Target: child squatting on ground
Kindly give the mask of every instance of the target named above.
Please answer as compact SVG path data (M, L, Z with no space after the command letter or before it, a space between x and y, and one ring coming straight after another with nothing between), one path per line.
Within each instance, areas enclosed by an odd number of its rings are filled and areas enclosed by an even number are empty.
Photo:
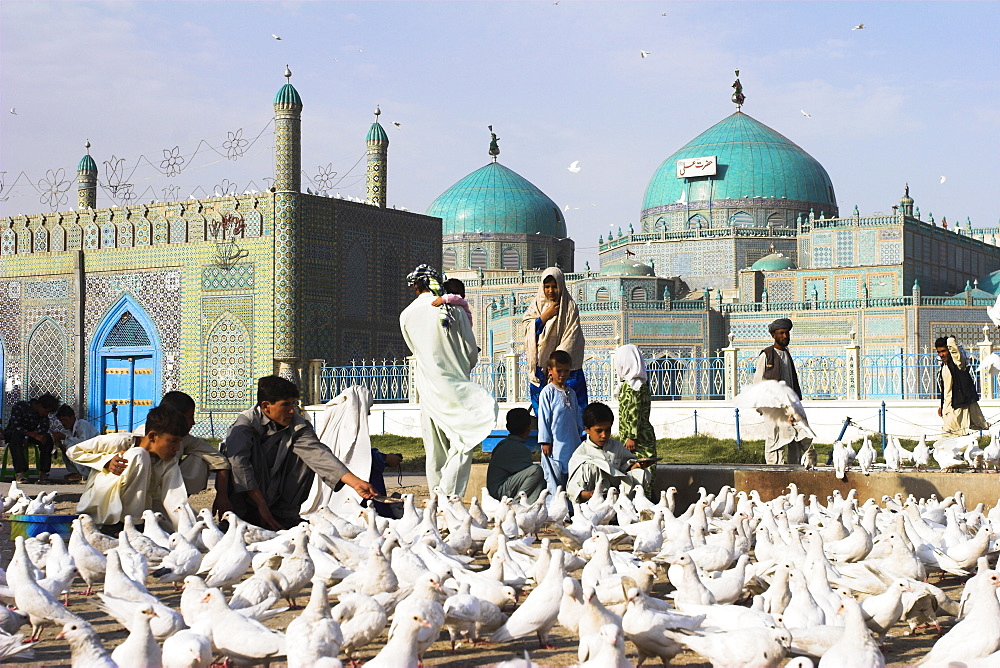
M572 501L581 503L591 499L598 484L605 490L623 483L628 493L632 492L635 485L649 486L653 474L647 468L655 462L651 460L642 461L638 459L618 441L611 438L614 416L611 408L601 402L590 403L582 413L587 439L579 446L569 462L569 478L567 492Z

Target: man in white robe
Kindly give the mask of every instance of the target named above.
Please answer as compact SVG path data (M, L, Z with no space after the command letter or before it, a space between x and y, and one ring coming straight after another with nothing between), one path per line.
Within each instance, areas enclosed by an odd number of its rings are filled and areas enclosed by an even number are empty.
M421 425L427 458L426 473L429 489L440 487L445 494L464 495L470 475L473 449L486 438L496 425L498 407L494 398L480 385L470 380L470 373L478 361L478 348L468 316L460 309L446 304L436 307L431 303L440 293L439 277L434 269L426 265L421 265L407 277L408 285L414 289L415 299L399 314L403 338L416 358L415 383L421 410Z
M105 434L72 446L67 451L67 455L77 464L93 469L77 507L77 512L90 514L98 525L112 525L122 522L126 514L138 519L145 510L165 511L172 520L176 509L187 500L187 493L178 462L181 442L190 429L186 418L169 407L160 406L149 411L143 437L128 433Z

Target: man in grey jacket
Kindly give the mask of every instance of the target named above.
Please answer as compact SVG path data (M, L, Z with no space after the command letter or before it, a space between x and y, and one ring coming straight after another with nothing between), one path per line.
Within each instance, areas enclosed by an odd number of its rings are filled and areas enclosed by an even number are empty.
M296 412L299 395L296 385L278 376L266 376L258 380L257 406L240 414L230 429L221 449L231 464L230 500L235 513L245 521L274 530L289 528L300 522L299 509L310 491L314 474L336 490L346 483L364 498L372 498L378 494L370 484L354 475L319 439L308 421Z

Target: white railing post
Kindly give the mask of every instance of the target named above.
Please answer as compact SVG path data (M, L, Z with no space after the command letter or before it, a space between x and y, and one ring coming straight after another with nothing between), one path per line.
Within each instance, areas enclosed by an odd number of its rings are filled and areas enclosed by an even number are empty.
M992 372L983 365L984 360L993 352L993 344L989 337L989 326L984 324L983 329L984 339L978 343L980 364L979 368L980 380L980 395L982 399L994 399Z
M860 366L860 347L857 342L856 337L856 332L852 329L850 333L850 342L845 348L847 372L847 399L856 400L860 398L861 371Z
M507 400L510 404L520 402L523 395L524 389L521 385L522 381L519 366L518 354L514 353L509 353L504 356L506 370Z
M419 403L419 398L416 386L415 377L416 374L417 360L415 356L407 356L408 370L408 403L414 404Z
M733 346L732 338L730 338L727 347L722 349L724 364L724 391L726 400L731 400L739 393L739 380L738 357L739 349Z

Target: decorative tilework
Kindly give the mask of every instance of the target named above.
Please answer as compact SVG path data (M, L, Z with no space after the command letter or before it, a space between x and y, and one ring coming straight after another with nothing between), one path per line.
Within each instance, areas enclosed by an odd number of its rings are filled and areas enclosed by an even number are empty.
M879 244L879 255L880 259L879 264L885 265L894 264L899 264L902 260L902 242L888 242Z
M211 329L206 343L207 403L212 406L242 408L252 403L250 395L251 378L250 373L251 366L250 355L251 338L246 325L227 311Z
M17 244L16 243L16 234L11 228L6 228L0 235L0 254L8 255L12 255L16 253Z
M865 336L889 336L899 338L904 332L903 318L900 316L895 317L870 317L865 319Z
M85 251L99 248L100 237L100 233L97 225L93 223L89 223L84 229L84 233L83 242Z
M841 277L836 277L836 298L841 300L848 299L856 299L859 297L858 288L858 279L855 277Z
M32 281L28 281L24 283L21 291L25 299L33 300L44 299L66 299L70 297L69 279L54 279L56 280Z
M49 250L48 243L48 230L43 225L39 225L34 234L34 241L33 248L34 252L46 252Z
M585 339L610 339L615 336L616 328L615 323L594 323L582 322L580 326L584 334Z
M833 261L833 249L827 246L813 246L813 257L812 268L827 268L832 267Z
M795 289L793 280L789 279L782 279L780 280L767 280L766 285L769 301L774 302L795 301Z
M851 230L842 230L836 232L836 258L837 266L843 267L854 266L854 232Z
M805 283L804 298L808 300L815 299L822 301L827 299L827 281L824 277L817 279L807 279Z
M36 326L29 339L28 346L28 364L26 381L28 396L35 396L47 392L51 393L58 397L64 397L66 366L66 343L64 331L52 319L44 319Z
M254 286L254 264L240 264L232 267L228 270L215 266L210 266L202 268L202 289L206 291L237 290L252 290Z
M859 238L859 261L861 265L866 266L875 265L877 262L876 230L859 230L858 234Z

